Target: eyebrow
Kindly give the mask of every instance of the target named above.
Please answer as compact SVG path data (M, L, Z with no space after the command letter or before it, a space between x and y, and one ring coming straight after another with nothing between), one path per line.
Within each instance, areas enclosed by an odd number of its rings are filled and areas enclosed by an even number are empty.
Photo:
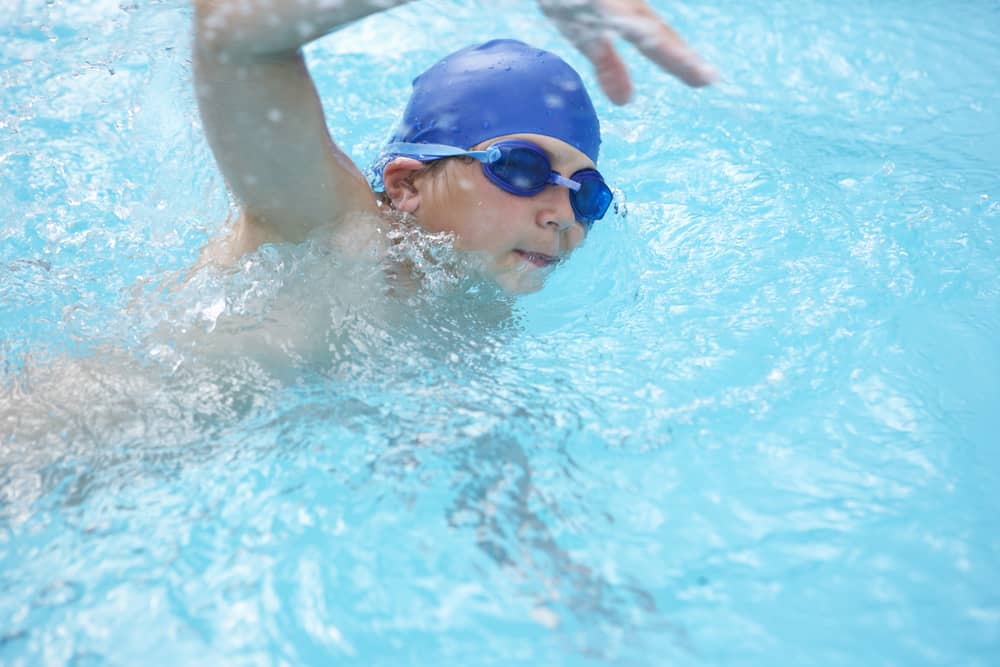
M572 154L563 151L555 152L537 141L532 142L541 149L554 167L557 162L572 164L574 156Z
M581 169L593 168L596 166L591 163L589 157L585 157L586 163L579 166L574 165L574 155L564 153L554 154L546 148L540 146L550 161L554 169L557 162L564 165L569 165L566 170L572 173Z

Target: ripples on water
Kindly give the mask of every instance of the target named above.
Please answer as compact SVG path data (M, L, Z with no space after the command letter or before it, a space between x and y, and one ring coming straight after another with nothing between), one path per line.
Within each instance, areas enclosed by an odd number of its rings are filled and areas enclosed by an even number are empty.
M379 267L325 251L322 244L266 248L233 271L186 271L229 213L229 203L202 139L190 89L185 2L25 2L0 11L3 96L0 117L0 199L7 214L0 237L0 661L5 664L126 663L589 664L987 664L1000 642L996 526L998 353L997 161L1000 121L994 76L998 11L989 4L892 3L863 8L764 4L660 7L727 75L717 90L692 93L639 65L636 104L619 110L599 99L607 136L602 164L628 200L628 213L605 221L542 293L514 302L428 264L434 288L415 293L387 289ZM436 2L409 7L339 34L310 53L335 135L361 165L371 159L404 103L409 77L441 54L434 34L457 16L466 35L513 34L564 53L567 47L532 17L478 5ZM403 56L369 53L404 33Z

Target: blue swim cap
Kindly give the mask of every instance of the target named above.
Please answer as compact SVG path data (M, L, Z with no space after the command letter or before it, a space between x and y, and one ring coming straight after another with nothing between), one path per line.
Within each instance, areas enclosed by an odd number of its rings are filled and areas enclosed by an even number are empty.
M557 138L583 152L596 164L601 140L599 122L591 100L578 73L567 63L554 54L512 39L499 39L459 50L437 62L413 81L413 92L400 123L389 142L442 144L466 149L493 137L518 133L533 133ZM393 155L384 155L375 168L378 173Z

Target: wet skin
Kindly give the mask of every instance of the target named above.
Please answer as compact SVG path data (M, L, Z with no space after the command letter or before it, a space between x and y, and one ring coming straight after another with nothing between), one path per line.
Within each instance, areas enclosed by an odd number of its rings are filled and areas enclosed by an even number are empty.
M510 293L529 293L542 288L545 277L585 239L585 229L575 218L569 199L569 189L551 184L535 196L523 197L506 192L487 179L479 162L469 159L449 159L442 169L432 172L419 172L413 179L416 196L410 197L386 186L395 207L411 214L422 227L431 232L448 232L455 235L455 246L458 250L477 253L482 261L484 274ZM534 142L546 152L554 170L567 177L581 169L595 167L585 154L560 140L536 134L516 134L487 140L473 148L482 149L502 138L518 138Z

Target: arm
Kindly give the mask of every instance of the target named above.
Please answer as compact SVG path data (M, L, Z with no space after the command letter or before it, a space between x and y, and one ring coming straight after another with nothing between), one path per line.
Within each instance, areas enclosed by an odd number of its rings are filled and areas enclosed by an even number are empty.
M194 43L193 53L196 94L206 135L226 182L239 202L241 213L227 254L236 257L268 241L299 241L317 226L336 225L355 213L376 211L374 198L362 174L329 136L319 99L299 49L309 41L392 3L361 0L302 2L298 0L195 0Z

